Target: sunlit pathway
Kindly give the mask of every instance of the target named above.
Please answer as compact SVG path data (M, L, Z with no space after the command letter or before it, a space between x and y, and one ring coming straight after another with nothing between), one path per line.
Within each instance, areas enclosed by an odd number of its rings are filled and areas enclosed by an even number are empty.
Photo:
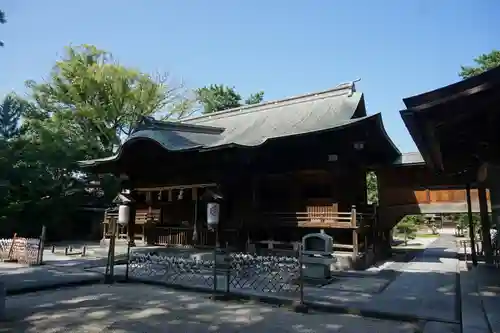
M36 333L55 332L101 332L152 332L266 332L379 332L383 333L400 332L416 332L417 324L363 318L355 316L315 313L305 315L297 314L282 308L266 306L261 304L213 302L203 294L172 291L145 285L97 285L43 292L9 298L7 302L8 321L0 325L0 332L31 332Z
M420 254L413 260L400 269L401 274L388 286L384 292L373 298L371 306L383 311L403 313L423 318L432 318L439 321L448 322L459 322L457 303L457 286L459 270L459 263L455 238L451 235L442 235L433 242Z

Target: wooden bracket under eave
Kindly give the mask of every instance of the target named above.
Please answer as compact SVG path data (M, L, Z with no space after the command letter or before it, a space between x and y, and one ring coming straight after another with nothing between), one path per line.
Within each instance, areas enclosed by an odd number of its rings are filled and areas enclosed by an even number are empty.
M194 187L196 188L192 188L192 200L195 201L197 200L198 194L198 188Z

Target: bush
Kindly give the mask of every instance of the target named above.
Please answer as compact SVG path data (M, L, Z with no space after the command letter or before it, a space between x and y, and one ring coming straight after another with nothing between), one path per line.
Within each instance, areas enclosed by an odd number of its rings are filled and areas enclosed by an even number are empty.
M463 213L461 214L456 214L455 219L456 226L458 233L459 236L463 236L465 230L468 230L469 226L469 220L468 215L467 213ZM473 213L472 215L472 219L474 227L475 233L480 233L480 218L478 213Z
M404 244L407 245L408 239L414 239L418 230L418 226L422 223L422 220L420 216L412 215L407 215L409 216L405 216L396 226L396 229L398 233L404 236Z

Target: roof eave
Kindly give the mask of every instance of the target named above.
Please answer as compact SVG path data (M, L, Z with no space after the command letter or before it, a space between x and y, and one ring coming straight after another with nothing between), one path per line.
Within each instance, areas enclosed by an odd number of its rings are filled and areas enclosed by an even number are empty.
M500 66L499 66L476 76L436 89L416 95L405 98L403 100L407 109L413 109L415 110L428 108L429 104L442 103L447 101L448 99L474 93L487 89L492 85L500 84Z
M426 164L431 168L439 171L443 170L442 160L441 159L438 152L435 152L433 148L431 148L437 144L436 142L429 142L430 138L422 133L426 130L421 122L427 119L419 119L416 111L410 110L401 110L400 114L406 127L422 156Z

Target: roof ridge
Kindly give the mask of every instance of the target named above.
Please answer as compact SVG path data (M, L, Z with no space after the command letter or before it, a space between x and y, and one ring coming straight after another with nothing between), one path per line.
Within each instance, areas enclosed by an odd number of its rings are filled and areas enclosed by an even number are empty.
M345 90L349 97L355 92L356 92L355 83L361 81L358 79L353 81L342 83L333 88L328 89L317 92L308 93L285 98L277 100L269 101L257 104L245 105L235 108L228 109L215 112L192 117L188 117L179 119L180 122L199 120L224 115L232 115L240 111L256 112L261 111L259 108L270 106L287 102L296 101L310 97L327 94L330 93ZM255 108L257 110L250 110Z
M177 130L187 132L196 132L210 134L219 134L223 132L224 128L214 126L210 126L179 122L180 121L158 120L148 116L143 116L134 128L133 133L143 130L151 129L168 130Z

